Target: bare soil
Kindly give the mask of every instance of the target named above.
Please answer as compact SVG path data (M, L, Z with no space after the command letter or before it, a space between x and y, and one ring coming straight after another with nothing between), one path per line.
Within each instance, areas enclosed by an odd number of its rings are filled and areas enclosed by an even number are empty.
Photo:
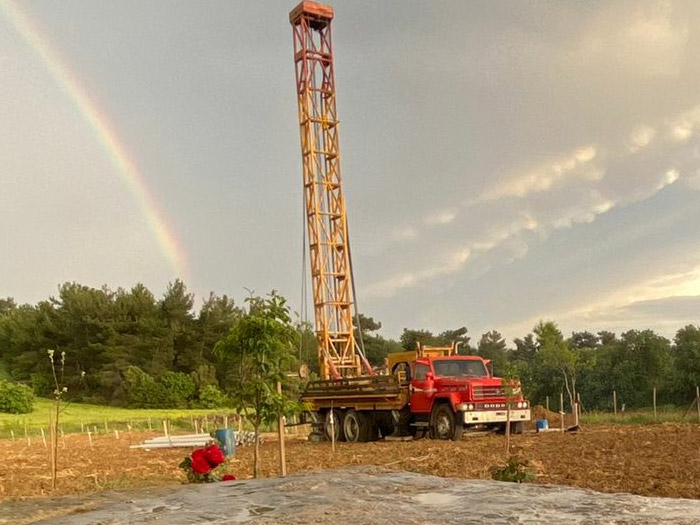
M510 452L528 460L539 484L557 484L588 488L603 492L626 492L641 495L700 499L700 426L693 424L659 424L643 426L614 426L592 425L575 434L553 432L512 436ZM188 449L164 449L148 451L128 447L156 434L133 433L120 435L118 440L112 435L95 436L91 448L86 435L70 435L65 438L65 449L59 439L59 477L57 491L51 491L49 452L40 440L29 445L23 440L0 440L0 501L84 493L121 488L176 485L186 481L177 464L188 453ZM337 443L334 453L330 443L311 443L300 438L287 440L288 473L316 471L331 468L371 465L450 478L490 479L489 467L505 463L507 456L504 435L471 435L457 443L428 440L355 444ZM225 466L225 471L242 478L252 477L252 447L241 447ZM263 476L276 476L278 472L277 443L269 440L261 446Z

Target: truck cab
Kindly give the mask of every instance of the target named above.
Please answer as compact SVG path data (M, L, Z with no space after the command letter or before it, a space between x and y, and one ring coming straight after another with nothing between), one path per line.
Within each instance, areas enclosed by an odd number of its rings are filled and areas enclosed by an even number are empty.
M524 422L532 419L528 401L523 398L521 384L517 381L508 381L492 376L488 366L489 361L479 356L457 355L455 345L448 347L419 347L416 351L390 355L388 363L391 373L405 375L404 383L408 386L409 394L410 426L414 435L420 438L428 432L431 438L459 440L465 430L490 429L504 430L507 423L513 432L522 434Z

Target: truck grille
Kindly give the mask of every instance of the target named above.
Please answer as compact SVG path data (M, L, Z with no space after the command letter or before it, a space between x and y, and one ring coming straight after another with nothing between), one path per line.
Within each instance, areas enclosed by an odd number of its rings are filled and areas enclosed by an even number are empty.
M473 387L473 394L475 399L496 398L501 397L505 397L505 391L504 387L500 386L477 386L479 385Z

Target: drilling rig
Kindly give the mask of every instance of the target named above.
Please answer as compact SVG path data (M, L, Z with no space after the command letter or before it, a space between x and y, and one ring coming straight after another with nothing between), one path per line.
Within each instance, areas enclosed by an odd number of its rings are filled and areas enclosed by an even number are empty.
M519 383L512 382L508 397L503 379L490 376L486 361L478 356L458 356L456 346L440 348L419 347L414 351L392 354L387 359L388 374L376 375L367 360L360 341L355 339L355 327L359 328L346 205L342 185L332 32L333 7L304 0L289 15L293 30L294 56L303 177L304 211L309 249L316 334L319 346L318 356L321 380L310 382L300 398L310 406L308 414L313 430L311 435L336 440L367 441L391 435L419 437L426 434L439 439L460 439L465 429L511 426L515 432L522 432L523 422L530 419L529 404L522 396Z
M303 2L289 14L293 29L294 55L302 161L306 226L308 235L316 333L319 345L319 368L323 379L357 376L363 373L374 375L355 336L355 322L358 317L354 299L355 295L346 206L342 185L339 139L331 24L333 13L332 7L312 2Z

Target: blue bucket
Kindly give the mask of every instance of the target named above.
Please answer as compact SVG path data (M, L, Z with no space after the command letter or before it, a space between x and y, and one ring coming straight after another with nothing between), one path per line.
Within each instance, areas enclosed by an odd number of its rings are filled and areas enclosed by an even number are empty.
M536 421L536 426L537 432L548 430L548 420L546 419L540 419Z
M235 456L235 450L236 442L234 436L234 430L227 428L225 429L217 429L215 432L215 436L223 452L226 457Z

